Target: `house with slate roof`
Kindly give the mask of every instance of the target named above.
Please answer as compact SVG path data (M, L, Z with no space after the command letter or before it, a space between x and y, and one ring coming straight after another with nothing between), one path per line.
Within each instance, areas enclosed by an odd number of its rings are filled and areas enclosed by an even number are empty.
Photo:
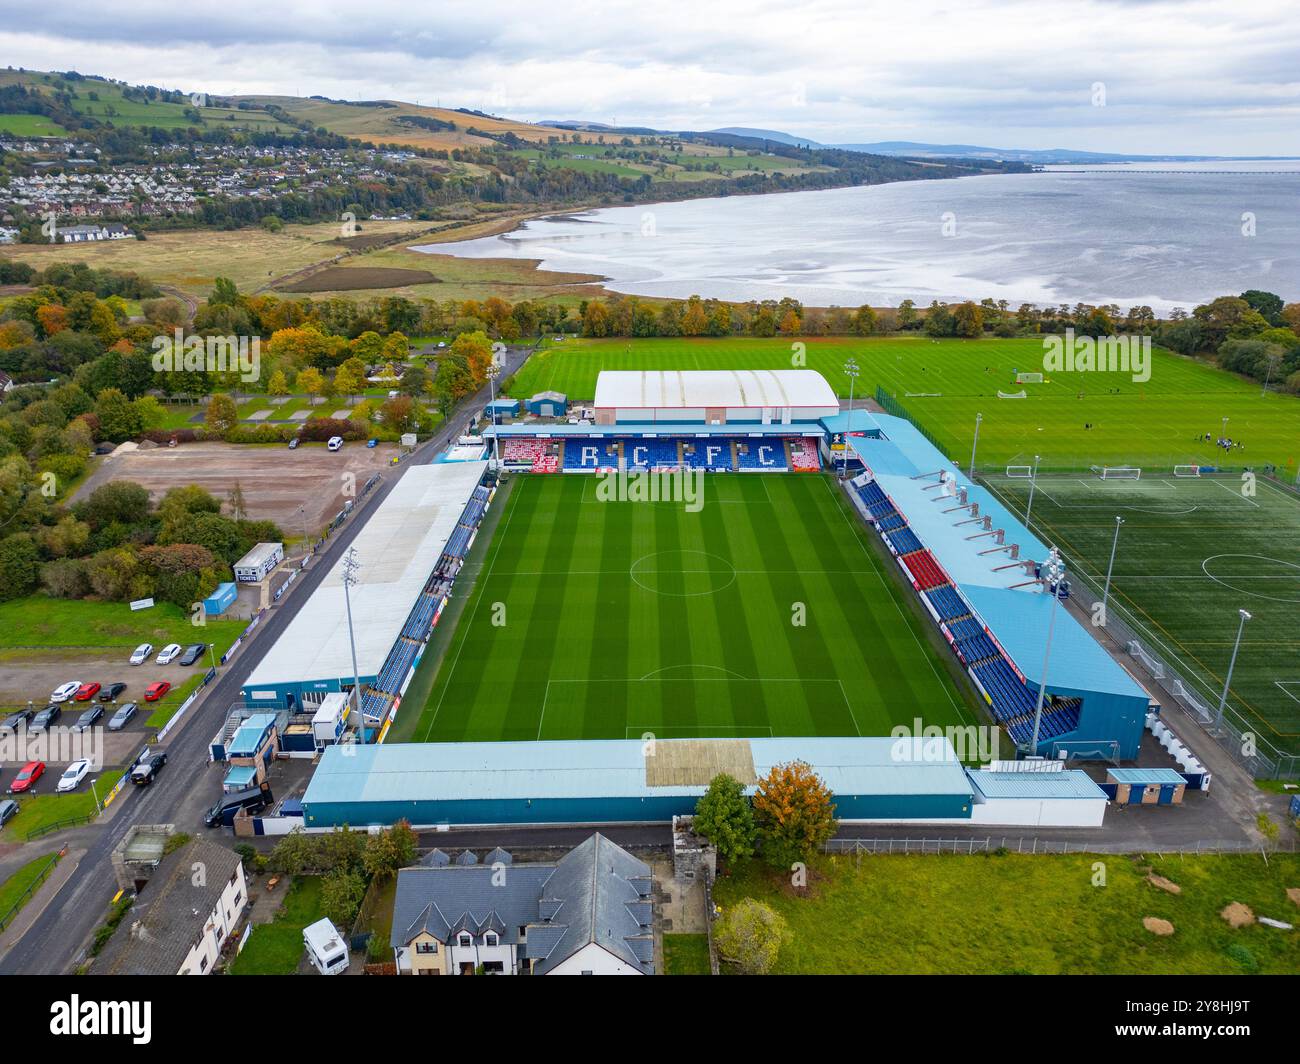
M418 865L399 871L390 941L399 974L653 974L652 875L649 867L598 833L554 863L514 863L509 853L497 848L479 860L469 850L453 859L438 849L430 852Z

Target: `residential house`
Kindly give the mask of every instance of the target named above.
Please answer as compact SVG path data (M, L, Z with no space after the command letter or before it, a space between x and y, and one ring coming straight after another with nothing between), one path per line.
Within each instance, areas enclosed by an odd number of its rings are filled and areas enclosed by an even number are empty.
M8 392L15 386L12 378L6 373L0 370L0 395Z
M632 975L654 973L650 867L597 833L554 863L514 863L509 852L494 850L480 862L468 850L454 860L435 849L416 866L399 871L390 941L399 974L589 974Z
M241 858L230 850L208 839L196 838L164 857L92 968L95 974L132 975L195 975L211 973L225 943L243 917L248 904L248 887Z

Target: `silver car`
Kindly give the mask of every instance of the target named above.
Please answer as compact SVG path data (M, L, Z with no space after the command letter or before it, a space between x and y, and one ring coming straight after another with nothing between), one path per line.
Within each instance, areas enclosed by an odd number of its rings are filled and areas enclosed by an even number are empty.
M109 721L107 727L108 731L119 731L126 727L138 711L138 704L134 702L128 702L120 706Z

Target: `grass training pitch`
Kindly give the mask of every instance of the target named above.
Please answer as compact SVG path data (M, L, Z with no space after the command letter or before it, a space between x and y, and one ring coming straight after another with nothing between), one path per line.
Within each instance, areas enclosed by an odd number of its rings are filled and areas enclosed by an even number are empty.
M521 399L550 388L580 400L592 399L600 370L717 370L809 368L821 373L841 397L851 393L843 364L852 357L860 367L855 393L865 399L882 387L923 427L937 446L965 466L970 456L977 413L982 415L978 455L981 466L999 468L1009 464L1029 464L1040 454L1043 469L1086 469L1093 464L1161 466L1169 473L1175 464L1232 465L1271 463L1293 476L1300 458L1300 400L1273 392L1261 397L1259 385L1206 364L1153 347L1149 380L1141 382L1122 372L1046 372L1042 384L1016 384L1016 373L1043 371L1044 338L935 339L913 335L882 337L638 339L568 340L547 346L531 357L510 384L509 395ZM1226 434L1246 446L1227 454L1213 445L1227 417ZM999 398L999 394L1025 393L1025 398Z
M1242 477L1173 478L1143 471L1140 480L1103 480L1094 476L1039 476L1031 516L1038 536L1061 549L1076 579L1083 579L1101 596L1118 516L1122 518L1108 606L1147 640L1147 646L1197 687L1192 696L1216 713L1239 624L1238 608L1250 611L1233 675L1228 703L1244 723L1283 752L1300 753L1300 642L1295 631L1300 601L1300 499L1259 477L1254 483L1254 495L1244 493ZM1025 513L1029 480L994 477L987 482L1019 516Z
M482 567L423 707L403 708L420 716L406 738L419 741L625 739L651 733L660 738L879 735L916 718L941 726L977 723L972 694L960 689L925 640L921 624L865 539L867 533L827 476L755 475L706 477L698 513L672 502L600 502L596 477L522 477L513 482ZM431 652L422 668L439 668Z

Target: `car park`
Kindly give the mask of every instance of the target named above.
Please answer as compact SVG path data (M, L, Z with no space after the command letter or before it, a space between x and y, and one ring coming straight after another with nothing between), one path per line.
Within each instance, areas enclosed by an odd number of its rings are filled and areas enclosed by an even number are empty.
M70 729L75 732L84 732L98 722L103 717L105 710L101 705L95 705L82 712Z
M126 689L127 685L121 682L112 682L101 690L98 696L100 702L107 702L116 701L119 695Z
M81 783L90 772L92 767L92 762L86 758L70 763L65 769L56 786L56 792L64 793L72 791Z
M329 451L334 452L341 450L344 442L343 438L339 436L335 436L328 439L327 447Z
M0 800L0 826L2 826L19 813L19 804L15 801L11 799Z
M182 649L179 644L174 643L165 645L157 656L156 663L160 665L165 665L169 664L177 658L181 653Z
M73 701L77 701L82 702L91 700L101 689L102 685L97 682L88 682L81 685L73 696Z
M33 789L35 784L44 773L46 766L43 761L29 761L22 768L8 787L7 794L28 793Z
M187 646L181 656L178 660L178 664L182 666L189 666L195 663L203 654L207 649L207 643L200 643Z
M171 688L171 684L166 681L161 681L151 684L146 688L144 698L146 702L153 702L157 701L165 695Z
M145 753L131 771L130 777L133 784L140 785L147 785L153 782L165 764L168 756L163 752Z
M29 725L29 732L43 732L54 725L62 715L62 706L56 703L52 703L36 714Z
M68 700L73 697L82 686L81 681L69 681L57 687L52 693L50 697L51 702L61 703Z
M153 654L154 648L152 644L145 643L137 647L130 657L129 662L132 665L142 665L146 663Z
M0 724L0 731L11 732L16 732L18 728L29 723L36 712L31 707L17 711L7 716Z
M117 709L107 726L108 731L118 731L124 729L137 713L139 708L136 702L127 702Z

